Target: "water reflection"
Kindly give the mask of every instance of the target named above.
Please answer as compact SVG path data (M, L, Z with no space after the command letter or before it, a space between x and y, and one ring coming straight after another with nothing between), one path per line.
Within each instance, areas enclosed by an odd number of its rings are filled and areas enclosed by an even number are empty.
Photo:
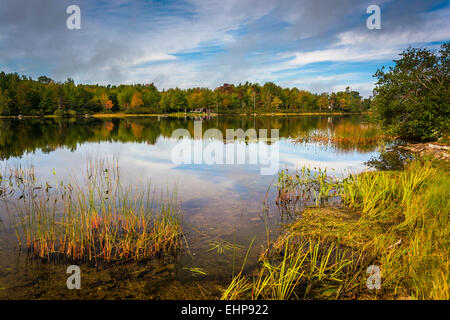
M228 227L242 224L242 212L246 211L247 223L261 212L261 205L268 187L276 181L277 175L266 176L260 175L260 164L174 164L171 158L171 151L178 141L170 137L175 129L186 128L194 138L194 119L176 118L138 117L140 118L84 119L52 119L0 120L0 155L10 166L32 164L36 169L36 174L39 179L53 181L55 171L59 179L82 172L85 167L87 154L94 157L118 155L122 172L126 173L125 179L131 182L150 180L153 185L163 189L176 189L188 222L208 228ZM366 168L364 162L377 155L377 146L372 144L370 148L348 147L332 141L315 140L296 142L297 137L319 132L330 134L337 128L366 126L364 117L352 116L242 117L235 116L206 119L202 124L202 133L211 128L218 128L226 138L226 129L279 129L280 140L276 142L279 152L279 169L295 169L304 166L335 169L330 174L339 174L358 171ZM248 141L244 151L249 152ZM205 145L210 141L200 141ZM235 144L243 144L237 140Z
M45 153L49 153L59 148L66 148L72 151L76 150L81 144L92 142L134 142L155 145L162 138L169 138L175 129L185 128L194 136L194 118L175 118L137 117L135 118L122 118L100 119L96 118L80 119L55 119L49 118L17 119L0 119L0 159L7 159L11 157L20 157L26 153L39 150ZM203 133L208 129L217 128L226 136L226 129L242 128L244 131L250 129L279 129L279 137L289 139L308 136L317 131L328 134L335 132L342 132L351 130L350 135L359 134L368 125L361 122L366 120L363 116L355 115L351 116L284 116L264 117L224 116L213 118L203 119L202 127ZM337 149L333 151L355 151L355 146L337 143L331 146ZM356 151L361 152L371 152L375 150L375 145L371 143Z
M189 271L182 271L184 267L202 267L212 279L230 278L232 257L226 254L218 256L209 251L211 241L225 241L247 247L255 235L255 249L266 243L266 222L274 232L278 230L277 209L274 204L275 192L268 187L276 181L278 175L266 176L260 174L260 165L244 164L235 165L217 164L174 164L171 160L171 151L178 141L170 137L175 129L184 128L194 137L194 119L180 118L135 117L137 118L85 119L0 119L0 166L33 164L38 179L45 181L55 181L55 173L59 180L63 180L71 174L75 175L85 169L87 153L92 157L118 155L123 178L131 182L151 180L152 185L162 190L176 190L184 216L184 228L193 256L183 255L177 262L177 279L184 281L190 277ZM365 169L364 162L377 155L379 141L363 139L354 143L345 139L350 133L364 136L370 128L363 116L305 116L255 117L227 116L202 120L202 133L211 128L218 128L226 138L226 129L279 129L279 141L275 142L279 150L279 169L295 169L304 166L333 168L335 174ZM16 263L15 251L7 249L5 243L14 238L10 231L8 237L0 234L0 258L3 270L10 268L11 272L0 276L0 285L10 288L19 286L10 276L23 266ZM267 213L273 220L267 221L262 216L264 199L267 204ZM233 144L243 143L248 153L250 141L239 142ZM259 253L258 249L251 253L254 262ZM335 133L340 139L329 139ZM224 147L226 141L218 142ZM0 217L5 216L0 209ZM249 269L255 264L249 263ZM298 142L299 137L305 138Z
M215 224L214 215L220 220L224 211L229 211L231 202L234 205L239 204L248 211L260 212L262 198L269 185L276 180L276 175L268 176L260 175L260 165L246 164L174 164L171 158L171 150L179 142L171 137L173 130L181 128L187 129L194 139L194 119L177 118L137 117L138 118L84 119L28 119L24 120L8 119L0 120L0 157L10 165L31 164L36 168L36 173L42 180L52 180L54 171L63 176L69 173L75 174L84 170L87 154L94 156L104 156L119 155L121 168L129 181L148 179L156 186L172 189L176 186L180 199L185 205L187 213L193 217L195 223L200 223L195 217L199 218L209 217L201 222ZM335 132L358 132L367 127L364 116L310 116L250 117L229 116L202 120L202 133L211 128L218 128L226 138L226 129L279 129L280 140L276 142L279 152L279 169L295 169L305 166L335 169L331 173L340 174L351 171L355 172L365 168L364 162L377 155L377 144L371 142L364 148L357 143L349 147L350 142L344 144L332 140L316 139L301 142L295 141L299 137L310 136L314 134L331 135ZM189 209L189 204L201 202L204 210L200 210L195 206ZM248 141L244 151L249 152ZM234 215L226 214L227 219ZM201 141L205 145L210 141ZM235 144L243 144L237 140Z

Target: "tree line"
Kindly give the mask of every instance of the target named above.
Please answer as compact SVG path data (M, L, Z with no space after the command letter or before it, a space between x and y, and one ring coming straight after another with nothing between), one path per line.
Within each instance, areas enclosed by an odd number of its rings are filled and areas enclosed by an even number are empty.
M59 82L45 76L40 76L37 80L14 73L0 72L0 115L5 116L30 115L38 116L49 115L75 115L79 114L119 112L138 114L157 113L190 112L194 111L224 113L281 112L360 112L368 110L370 103L370 99L363 99L359 93L347 87L344 91L317 94L295 88L283 88L271 82L260 85L247 82L239 85L225 84L214 89L204 88L181 89L177 88L159 91L153 83L147 84L121 85L116 86L110 85L105 86L99 85L77 84L70 78L63 82Z

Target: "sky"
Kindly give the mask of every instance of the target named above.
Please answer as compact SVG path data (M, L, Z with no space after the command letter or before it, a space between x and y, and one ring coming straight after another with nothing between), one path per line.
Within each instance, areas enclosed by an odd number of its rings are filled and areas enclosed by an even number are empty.
M373 75L378 68L391 65L408 46L438 49L441 44L450 41L450 1L382 0L171 0L160 1L121 0L0 0L0 71L14 72L35 78L45 75L62 82L70 77L77 83L112 84L154 83L159 89L201 87L215 88L225 83L266 82L271 81L283 87L294 87L319 93L342 90L349 86L366 97L370 96L376 80ZM66 22L70 15L65 12L69 5L78 5L81 11L81 29L67 29ZM381 29L368 29L365 22L371 14L366 12L368 5L378 5L381 10Z

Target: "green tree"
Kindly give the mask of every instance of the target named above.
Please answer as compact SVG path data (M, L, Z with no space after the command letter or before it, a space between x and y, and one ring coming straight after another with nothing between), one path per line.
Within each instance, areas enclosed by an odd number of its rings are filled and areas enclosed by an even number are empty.
M396 66L390 67L387 73L383 68L376 71L375 76L379 79L374 90L373 109L378 120L392 133L401 137L416 140L431 140L439 138L448 132L450 115L449 96L449 55L450 43L445 43L438 52L426 49L410 48L401 53L401 59L394 60Z
M1 116L5 116L10 115L10 110L9 105L11 101L11 100L8 96L7 92L0 89L0 114Z
M178 112L183 110L188 107L186 106L188 105L186 97L184 92L180 89L176 88L177 89L170 89L170 97L171 95L170 103L170 107L171 111L176 111Z
M146 84L142 93L142 97L144 104L145 107L149 107L153 109L151 110L157 111L159 102L161 97L161 95L156 87L153 83L149 84Z
M39 106L42 114L48 113L53 113L56 109L57 100L56 95L56 91L54 87L50 84L41 89L41 98Z

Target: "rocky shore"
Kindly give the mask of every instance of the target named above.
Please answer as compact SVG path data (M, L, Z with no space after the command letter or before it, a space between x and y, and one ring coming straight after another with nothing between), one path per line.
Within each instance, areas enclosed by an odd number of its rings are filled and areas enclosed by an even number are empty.
M405 151L422 156L432 156L440 160L450 160L450 146L442 144L436 143L417 143L415 144L409 144L402 146L396 147L400 150Z

